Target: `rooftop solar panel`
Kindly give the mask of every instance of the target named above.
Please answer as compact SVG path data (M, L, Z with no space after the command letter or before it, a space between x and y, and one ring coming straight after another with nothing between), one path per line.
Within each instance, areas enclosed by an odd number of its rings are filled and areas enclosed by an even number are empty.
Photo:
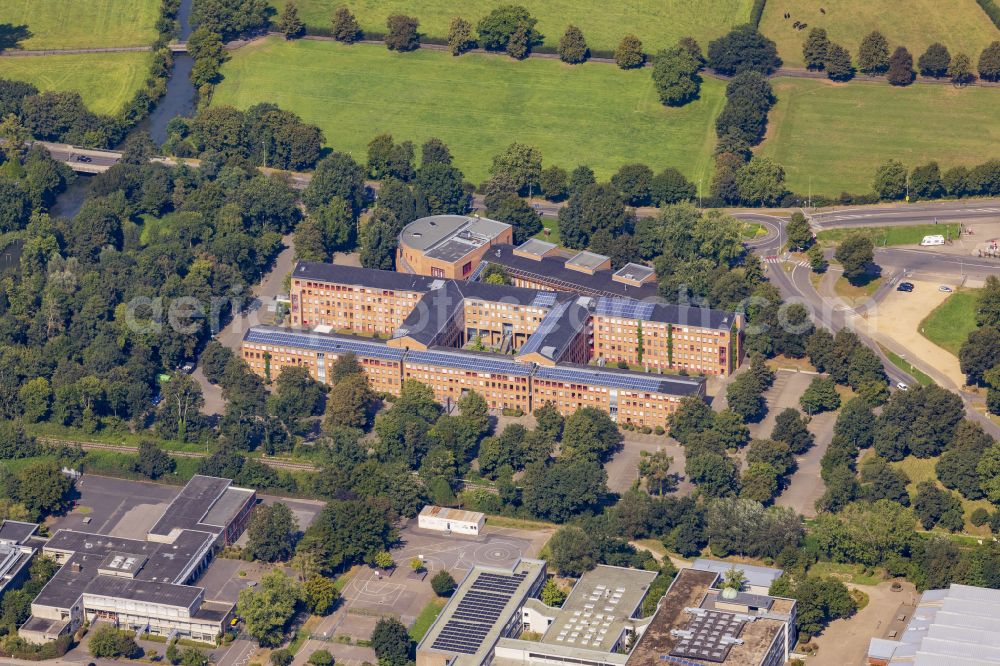
M608 297L599 297L595 309L595 314L649 321L652 316L655 304L638 301L632 299Z
M577 368L539 366L534 374L536 378L590 385L597 385L627 390L673 394L685 394L695 391L696 383L675 379L669 379L650 374L645 376L635 373L629 374Z
M531 365L498 358L467 353L456 353L429 351L409 351L406 357L407 363L434 365L444 367L448 367L476 372L523 376L528 376L531 372Z
M541 307L550 307L555 304L556 298L556 292L542 291L536 295L531 304L532 306Z
M390 347L384 344L337 336L254 327L249 330L244 339L247 343L264 344L301 348L337 354L352 352L360 356L393 360L402 360L403 350Z

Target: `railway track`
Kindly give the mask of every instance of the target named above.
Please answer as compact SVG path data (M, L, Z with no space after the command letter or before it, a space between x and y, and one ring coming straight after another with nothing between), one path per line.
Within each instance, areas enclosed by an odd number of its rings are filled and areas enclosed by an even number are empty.
M39 442L52 445L62 445L79 446L84 450L110 451L128 454L134 454L138 453L138 447L105 443L63 439L47 437L35 437ZM309 463L293 462L266 456L262 456L256 459L272 468L290 471L307 471L312 472L319 471L317 467ZM169 455L181 458L199 459L209 457L208 453L182 451L166 451Z

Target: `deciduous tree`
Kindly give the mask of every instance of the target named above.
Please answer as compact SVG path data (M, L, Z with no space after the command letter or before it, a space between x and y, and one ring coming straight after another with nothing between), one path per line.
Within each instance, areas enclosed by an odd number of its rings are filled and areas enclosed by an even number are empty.
M803 59L808 69L815 70L820 70L824 69L831 43L824 28L814 27L810 31L803 45Z
M873 31L864 37L860 44L858 55L858 69L867 74L879 74L889 70L889 45L884 35L878 31Z
M895 86L905 86L909 85L914 81L916 74L913 68L913 57L905 47L899 46L893 53L889 60L889 68L886 75L889 83Z
M449 49L453 56L460 55L476 47L477 43L473 36L471 23L461 17L454 17L449 24L448 43Z
M560 39L558 46L558 53L562 61L571 64L578 64L586 61L589 56L589 49L581 29L573 25L568 25L564 34Z
M363 35L360 26L352 12L346 6L341 6L334 11L332 22L332 35L337 41L349 44L353 43L361 39Z
M614 58L617 66L623 69L631 69L641 67L645 62L645 57L641 40L633 34L629 34L622 38L614 53Z
M945 76L948 72L951 61L951 56L946 46L938 42L930 44L918 60L918 68L922 76L939 78Z
M387 49L402 52L414 51L420 46L418 30L419 19L401 14L397 14L387 17L387 33L385 39Z

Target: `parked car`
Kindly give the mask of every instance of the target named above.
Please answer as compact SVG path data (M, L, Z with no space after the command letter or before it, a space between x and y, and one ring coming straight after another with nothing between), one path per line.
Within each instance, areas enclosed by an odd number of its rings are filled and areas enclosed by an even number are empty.
M939 291L942 292L946 293L950 293L954 290L952 288L946 285L942 285L940 286L939 287Z
M909 386L905 383L904 382L901 382L897 383L896 388L901 391L907 391L909 390Z
M192 374L195 369L195 365L189 362L180 367L180 371L186 374Z
M909 282L901 282L897 287L897 291L908 292L912 292L914 289L914 285Z

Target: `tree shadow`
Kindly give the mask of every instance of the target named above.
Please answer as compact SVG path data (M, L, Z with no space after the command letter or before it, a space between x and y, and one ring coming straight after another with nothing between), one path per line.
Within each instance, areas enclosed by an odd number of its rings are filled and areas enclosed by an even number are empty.
M848 281L853 287L864 287L882 276L882 269L878 264L870 263L863 274L849 278Z
M14 48L21 48L19 43L32 37L33 33L29 30L27 25L20 25L16 26L8 23L0 23L0 52Z

